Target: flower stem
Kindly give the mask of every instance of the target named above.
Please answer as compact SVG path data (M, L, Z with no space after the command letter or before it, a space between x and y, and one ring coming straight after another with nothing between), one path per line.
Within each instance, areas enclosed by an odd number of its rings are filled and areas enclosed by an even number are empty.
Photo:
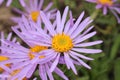
M91 20L92 18L94 20L97 16L100 10L98 9L97 9L91 14L90 18L91 16Z

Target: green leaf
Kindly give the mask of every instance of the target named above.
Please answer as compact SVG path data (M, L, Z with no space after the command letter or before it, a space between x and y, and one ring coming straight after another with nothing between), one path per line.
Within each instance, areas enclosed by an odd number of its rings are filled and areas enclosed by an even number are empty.
M115 62L114 69L114 73L115 79L113 80L120 80L120 58L118 58Z
M118 35L115 39L115 40L111 49L110 58L111 60L115 58L117 55L117 51L119 50L120 44L120 35Z

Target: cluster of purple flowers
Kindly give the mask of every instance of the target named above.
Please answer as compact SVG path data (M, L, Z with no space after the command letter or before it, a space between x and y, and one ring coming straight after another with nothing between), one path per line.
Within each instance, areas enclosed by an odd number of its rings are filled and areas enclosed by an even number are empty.
M28 47L24 46L19 42L17 40L15 36L14 38L10 32L6 38L3 32L1 32L0 41L1 45L0 46L0 79L5 80L26 80L30 79L35 71L38 70L40 78L43 80L54 80L54 78L52 74L54 72L58 75L65 80L69 80L62 70L58 66L59 64L64 65L66 65L67 70L68 69L72 69L72 70L77 76L77 71L74 65L83 66L86 68L91 69L89 65L84 62L84 60L93 60L93 58L88 57L83 54L90 54L101 53L101 49L90 49L86 47L97 45L102 43L102 40L98 40L90 42L86 42L86 40L92 37L96 34L96 31L91 32L94 27L94 26L87 27L91 24L92 21L90 17L83 19L85 12L82 12L78 18L78 19L73 18L71 10L70 12L68 7L65 8L63 14L61 14L59 10L53 9L51 10L52 3L48 4L48 6L44 9L42 9L42 7L44 0L28 0L29 4L23 0L19 0L22 5L23 7L24 5L25 12L15 9L17 12L21 14L21 17L15 17L11 19L17 23L17 25L16 26L12 26L12 30L25 42L23 43L26 43ZM113 3L104 6L104 12L106 15L107 11L107 7L111 6ZM8 6L12 1L13 0L8 0L7 5ZM103 6L99 5L96 7L100 8ZM96 0L91 0L92 2L96 2ZM103 1L107 1L109 2L111 0L103 0ZM2 1L4 0L0 0L0 3L4 2ZM117 11L117 7L113 9ZM68 16L68 20L66 19ZM102 0L101 1L101 5L102 3L102 1Z

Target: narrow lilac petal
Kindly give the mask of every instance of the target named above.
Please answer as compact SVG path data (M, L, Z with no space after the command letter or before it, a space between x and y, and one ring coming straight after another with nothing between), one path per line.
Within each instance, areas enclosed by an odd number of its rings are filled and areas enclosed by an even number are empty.
M74 25L69 31L68 34L71 35L73 31L77 28L82 19L84 15L84 12L82 12L77 20Z
M92 58L90 58L83 55L79 53L73 52L75 51L70 51L71 54L78 57L88 60L95 60Z
M50 44L41 43L40 41L31 40L27 42L29 42L37 45L45 46L48 46L49 48ZM29 40L28 38L27 40Z
M23 7L25 7L25 3L24 0L19 0L19 1Z
M33 64L35 65L30 69L29 73L27 73L26 77L29 78L31 77L35 70L37 66L37 64Z
M45 66L44 65L40 65L39 68L39 74L42 80L47 80L47 74L46 76Z
M32 79L35 80L37 80L37 78Z
M98 1L96 0L85 0L89 2L95 3Z
M60 54L59 52L57 56L50 69L50 72L53 72L57 65L59 61L60 55Z
M65 80L69 80L60 69L56 67L54 71L54 72L64 79Z
M56 30L59 34L60 31L61 25L61 16L60 11L57 11L57 17L56 15L57 19L56 17L57 25Z
M46 12L47 11L52 7L53 3L51 3L53 2L49 3L47 7L42 11Z
M11 80L16 80L14 79L18 78L18 80L22 80L25 76L26 77L27 72L31 69L32 65L28 64L30 65L28 65L22 69L19 73L11 78Z
M0 0L0 6L2 4L4 0Z
M13 68L13 70L19 69L30 64L30 60L22 62L19 62L19 64L16 64ZM21 64L22 64L22 65L21 66Z
M103 14L106 15L107 13L107 7L105 7L107 6L103 7Z
M11 69L4 65L0 65L0 68L4 69L6 72L11 72Z
M17 38L14 37L12 41L14 44L17 40Z
M11 0L7 1L6 7L7 6L8 7L12 2L12 0Z
M1 34L0 35L0 39L4 40L5 36L4 37L4 32L0 32Z
M72 11L70 11L70 24L71 22L70 26L73 26L74 25L73 14L72 16Z
M29 64L28 66L27 64L27 66L23 68L21 72L19 72L18 76L19 74L19 76L18 80L21 80L26 77L27 73L29 73L30 69L32 73L34 70L35 69L31 69L34 65Z
M49 71L49 68L48 64L45 64L46 69L48 76L50 80L54 80L52 73Z
M4 64L16 63L21 62L27 60L25 59L11 59L9 60L8 60L0 62L1 66L2 64L6 65Z
M63 31L64 27L67 16L69 8L68 6L67 6L64 11L61 22L60 24L61 24L60 30L59 30L61 34Z
M68 69L70 69L70 66L66 57L65 55L64 57L65 63ZM64 54L66 54L65 52Z
M72 60L74 64L79 65L77 66L82 66L81 63L77 62L79 61L73 60Z
M0 79L3 80L7 80L5 79L10 77L10 75L6 74L0 74Z
M97 6L96 4L96 9L99 9L103 7L101 6L103 5L99 4Z
M92 29L93 29L94 26L89 27L87 30L86 30L80 35L73 40L74 43L77 39L79 39L85 35Z
M68 20L65 26L64 33L67 34L70 28L71 22L72 21Z
M71 54L70 53L71 57L72 57L81 63L81 65L82 65L87 68L90 69L92 68L84 62L82 60L75 56Z
M0 50L1 48L2 50L10 53L19 54L23 54L23 55L27 53L21 52L19 50L15 50L11 48L3 47L5 48L1 47L0 46ZM19 52L18 53L18 51L19 51Z
M75 47L86 47L95 45L100 44L104 41L101 40L96 40L98 41L89 42L77 44L75 44Z
M26 53L30 50L16 43L9 41L6 40L2 42L4 42L4 43L12 47L14 47L14 50L18 50ZM4 48L4 47L3 46L3 48ZM9 47L8 46L8 48L9 48ZM7 48L6 47L6 49L7 49ZM12 49L12 48L11 47L11 49ZM24 54L24 53L23 52L23 54Z
M56 17L56 13L57 9L56 8L51 10L50 10L45 13L49 13L52 14L51 17L54 13Z
M39 64L43 64L52 60L56 58L57 55L58 54L52 51L47 53L51 53L49 55L47 54L48 55L45 54L46 57L42 59L39 60Z
M113 13L117 20L120 25L120 18L115 11L111 10L112 14Z
M33 0L29 0L30 8L28 9L34 10Z
M7 40L11 41L10 40L12 36L12 33L9 33L7 39Z
M68 63L75 74L77 75L77 72L75 67L73 63L68 54L69 53L65 53L64 55L67 60Z
M12 27L12 30L24 41L27 45L31 46L31 44L25 40L24 39L20 32L14 27Z
M71 50L83 53L93 54L97 53L101 53L103 51L99 49L92 49L80 48L74 48Z
M72 33L74 34L71 34L71 38L75 39L73 38L77 37L88 25L94 20L90 20L90 17L86 18L78 27L79 28L75 28L77 29Z
M44 0L40 0L39 6L38 6L40 10L42 8Z
M92 32L80 38L75 41L75 45L77 43L79 43L90 38L96 34L95 30L94 32Z
M113 9L118 13L120 14L120 8L114 7Z
M52 36L54 36L56 33L53 28L51 22L47 19L45 14L41 11L41 17L46 27L49 31Z
M38 0L34 0L33 2L34 8L34 10L37 10L38 4Z

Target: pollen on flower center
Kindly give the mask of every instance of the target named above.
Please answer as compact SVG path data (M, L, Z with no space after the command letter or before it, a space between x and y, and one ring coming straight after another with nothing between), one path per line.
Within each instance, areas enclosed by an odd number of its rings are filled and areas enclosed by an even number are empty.
M0 56L0 62L3 61L10 59L9 58L5 56Z
M55 51L60 52L66 52L70 50L73 46L72 39L71 40L70 36L66 35L63 33L62 34L58 34L53 37L52 42L52 47Z
M100 3L104 5L105 4L110 5L110 7L113 3L113 1L111 0L98 0L98 3Z
M0 62L10 59L8 57L4 56L0 56ZM0 66L0 72L3 72L4 71ZM5 65L9 67L10 65L11 64L7 64Z
M36 55L32 53L36 53L46 49L48 49L48 47L36 45L37 46L35 46L31 48L30 47L30 51L28 55L30 59L33 59L35 56ZM41 56L39 57L40 59L45 57L46 56Z
M30 15L32 19L32 20L36 22L38 17L40 14L40 12L38 11L32 11Z

